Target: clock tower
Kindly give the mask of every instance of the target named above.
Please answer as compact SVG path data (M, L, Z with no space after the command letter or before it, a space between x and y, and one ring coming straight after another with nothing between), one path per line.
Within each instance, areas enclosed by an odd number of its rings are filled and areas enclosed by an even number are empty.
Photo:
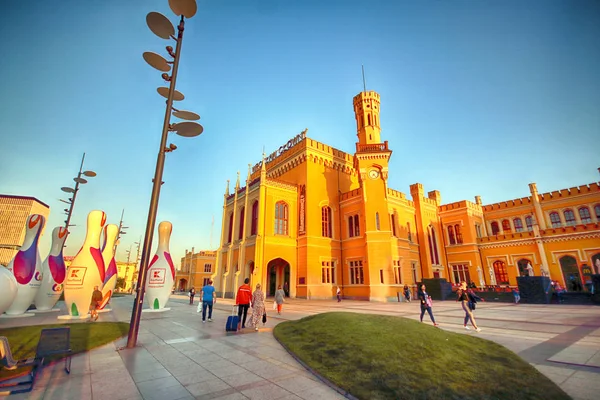
M388 164L392 152L388 147L388 141L381 142L380 129L380 95L373 91L364 91L354 97L353 102L357 128L358 141L356 144L355 165L359 172L359 180L362 191L363 199L362 214L361 218L363 223L365 252L367 259L363 261L363 266L366 262L365 275L365 284L370 286L370 299L385 299L386 287L393 278L392 267L391 225L387 197Z

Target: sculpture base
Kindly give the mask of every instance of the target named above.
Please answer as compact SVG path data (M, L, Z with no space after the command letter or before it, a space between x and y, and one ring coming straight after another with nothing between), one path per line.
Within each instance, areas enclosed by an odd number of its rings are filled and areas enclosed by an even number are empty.
M61 310L58 308L52 308L54 309L45 310L41 310L35 309L27 311L29 313L35 313L33 314L40 313L44 313L57 312Z
M526 276L522 277L517 277L517 281L520 295L520 302L527 304L549 304L552 298L552 292L550 289L550 278L543 276Z
M163 312L171 310L170 308L162 308L160 309L143 309L142 312L149 312L153 313L158 312Z
M4 314L0 315L0 318L17 318L30 317L34 316L34 314L25 312L26 313L13 315L9 314Z
M112 311L112 309L110 308L103 308L105 309L97 310L98 313L103 313Z
M433 278L431 279L423 279L422 284L425 284L427 293L431 296L432 300L445 300L453 297L452 287L451 283L447 282L445 278ZM420 287L421 283L417 286Z
M62 315L57 317L58 319L63 320L87 320L91 318L89 314L86 315L82 316L80 316Z

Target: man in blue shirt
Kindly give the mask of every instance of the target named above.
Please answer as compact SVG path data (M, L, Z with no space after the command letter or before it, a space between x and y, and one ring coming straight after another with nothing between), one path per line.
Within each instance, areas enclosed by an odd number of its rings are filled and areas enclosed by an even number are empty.
M212 280L209 280L207 285L203 287L201 292L202 304L202 322L205 323L206 321L206 311L208 307L208 321L212 323L212 315L213 305L216 300L215 288L212 285Z

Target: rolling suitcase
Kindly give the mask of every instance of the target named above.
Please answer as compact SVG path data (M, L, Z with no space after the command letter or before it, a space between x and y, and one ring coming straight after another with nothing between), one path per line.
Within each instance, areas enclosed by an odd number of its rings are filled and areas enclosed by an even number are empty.
M236 332L238 328L239 323L239 319L238 315L235 314L235 312L237 305L232 306L232 315L228 316L226 324L226 331L229 332Z

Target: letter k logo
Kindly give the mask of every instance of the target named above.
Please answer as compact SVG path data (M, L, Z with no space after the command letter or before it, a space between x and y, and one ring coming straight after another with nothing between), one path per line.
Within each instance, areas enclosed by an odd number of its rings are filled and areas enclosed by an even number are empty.
M78 276L79 270L72 270L71 274L71 278L76 278L74 279L78 278Z

